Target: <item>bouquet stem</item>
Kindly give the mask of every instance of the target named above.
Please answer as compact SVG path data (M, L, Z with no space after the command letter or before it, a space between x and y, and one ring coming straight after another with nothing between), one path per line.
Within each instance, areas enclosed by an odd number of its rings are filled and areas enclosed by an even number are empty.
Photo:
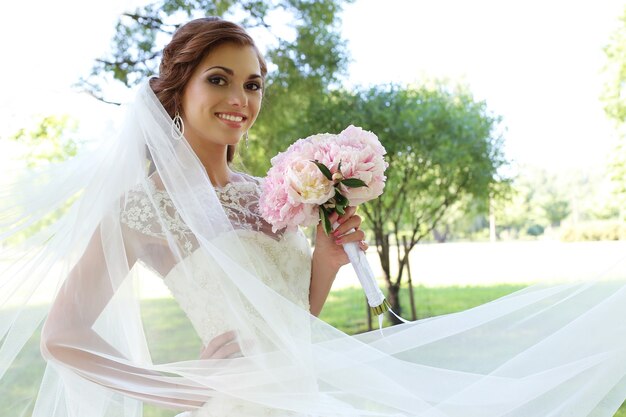
M359 247L357 242L349 242L342 245L353 267L367 297L368 303L373 313L377 315L384 313L388 310L389 305L376 282L375 278L365 254Z
M394 313L393 310L380 289L364 252L359 247L357 242L348 242L343 244L344 249L353 267L365 293L371 310L374 315L378 316L379 321L379 325L382 329L382 319L383 315L386 311L390 311L396 317L403 322L408 322ZM333 231L340 224L336 223L333 226ZM354 232L353 228L350 232Z

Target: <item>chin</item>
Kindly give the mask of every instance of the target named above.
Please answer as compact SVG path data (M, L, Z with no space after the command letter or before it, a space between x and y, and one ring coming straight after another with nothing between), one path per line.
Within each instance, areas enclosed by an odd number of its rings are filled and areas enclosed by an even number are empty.
M221 144L224 145L235 145L241 142L242 140L241 138L236 135L233 135L232 132L230 134L226 135L222 133L216 142Z

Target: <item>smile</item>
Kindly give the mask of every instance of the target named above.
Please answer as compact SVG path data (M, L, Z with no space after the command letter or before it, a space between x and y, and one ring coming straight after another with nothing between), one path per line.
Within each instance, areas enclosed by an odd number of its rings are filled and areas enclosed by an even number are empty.
M247 119L248 118L244 116L239 114L225 113L216 113L216 116L221 119L227 121L239 123Z

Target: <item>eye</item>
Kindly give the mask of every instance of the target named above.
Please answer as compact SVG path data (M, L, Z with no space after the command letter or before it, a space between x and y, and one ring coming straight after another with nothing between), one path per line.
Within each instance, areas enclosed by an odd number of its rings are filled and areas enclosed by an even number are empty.
M246 88L253 91L257 91L262 89L262 87L260 83L256 82L251 82L246 84Z
M223 86L221 85L226 85L226 80L224 77L220 76L213 76L208 79L208 80L211 84L218 85Z

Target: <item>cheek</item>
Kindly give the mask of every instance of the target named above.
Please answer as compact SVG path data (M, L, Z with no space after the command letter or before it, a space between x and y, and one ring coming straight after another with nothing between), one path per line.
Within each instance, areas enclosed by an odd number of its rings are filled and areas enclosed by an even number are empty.
M183 105L189 107L189 111L196 112L200 112L204 109L213 106L223 98L219 94L219 90L213 89L202 80L199 80L188 84L183 100Z
M185 113L189 116L193 116L196 112L199 105L198 99L202 96L199 94L198 87L194 84L190 83L185 90L184 94L182 98L181 103Z
M259 113L261 108L262 98L260 95L259 97L255 97L251 99L250 98L249 105L252 110L253 116L255 120L256 118Z

